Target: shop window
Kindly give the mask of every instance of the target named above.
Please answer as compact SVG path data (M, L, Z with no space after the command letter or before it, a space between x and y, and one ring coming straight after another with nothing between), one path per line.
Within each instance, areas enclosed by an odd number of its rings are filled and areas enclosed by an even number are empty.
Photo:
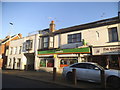
M107 65L107 60L106 56L91 56L93 57L88 57L88 62L92 62L96 63L105 68Z
M79 62L76 60L78 59L61 59L60 63L60 67L70 66L69 65Z
M40 67L46 67L46 60L45 59L41 59L40 62Z
M77 61L76 59L73 59L69 60L69 62L70 65L78 62Z
M54 65L54 59L48 59L47 62L47 67L53 67Z
M64 59L63 58L60 62L60 67L64 67L69 65L68 62L68 60Z
M115 69L119 68L119 63L117 54L116 56L114 55L110 57L110 61L109 65L110 63L109 68L114 68L112 69L117 68Z
M41 59L40 62L40 67L54 67L54 59L50 58L45 58L47 59Z

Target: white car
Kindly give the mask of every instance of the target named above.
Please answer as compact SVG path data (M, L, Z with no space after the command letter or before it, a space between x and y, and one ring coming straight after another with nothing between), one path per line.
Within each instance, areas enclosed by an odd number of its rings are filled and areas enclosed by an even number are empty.
M86 81L99 83L101 82L100 71L100 70L104 69L105 73L105 79L107 83L107 85L112 85L114 87L119 87L120 85L120 70L106 69L105 69L101 66L96 63L90 62L83 62L79 63L76 63L69 66L63 68L63 73L62 73L64 77L68 80L72 80L72 69L76 69L76 76L77 80L82 80Z

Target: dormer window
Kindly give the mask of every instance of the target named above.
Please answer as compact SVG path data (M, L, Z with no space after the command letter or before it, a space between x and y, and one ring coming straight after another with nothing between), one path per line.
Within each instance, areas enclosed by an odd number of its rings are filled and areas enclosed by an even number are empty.
M26 43L26 49L27 51L32 49L33 40L27 40Z

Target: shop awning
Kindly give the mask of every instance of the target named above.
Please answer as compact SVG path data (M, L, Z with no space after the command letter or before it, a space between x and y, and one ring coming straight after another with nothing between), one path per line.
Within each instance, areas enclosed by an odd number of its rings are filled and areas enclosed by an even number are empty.
M86 48L80 48L66 49L62 49L50 50L42 51L38 51L38 55L43 55L56 54L73 54L86 53L90 53L90 48L88 47L84 47Z

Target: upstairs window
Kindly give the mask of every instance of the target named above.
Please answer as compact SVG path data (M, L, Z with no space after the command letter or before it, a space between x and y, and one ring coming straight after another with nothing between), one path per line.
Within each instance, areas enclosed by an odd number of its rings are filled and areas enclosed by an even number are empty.
M81 42L81 33L76 33L78 34L72 34L68 35L68 43L74 43Z
M49 37L43 37L43 48L48 48L49 46Z
M22 46L20 46L19 49L19 54L21 54L22 50Z
M33 41L34 40L27 40L26 43L26 50L31 50L32 49Z
M15 54L17 54L17 47L15 47Z
M117 27L113 27L115 28L109 28L108 30L109 38L109 42L114 42L118 41L118 36Z
M11 47L10 54L11 56L13 52L13 47Z

